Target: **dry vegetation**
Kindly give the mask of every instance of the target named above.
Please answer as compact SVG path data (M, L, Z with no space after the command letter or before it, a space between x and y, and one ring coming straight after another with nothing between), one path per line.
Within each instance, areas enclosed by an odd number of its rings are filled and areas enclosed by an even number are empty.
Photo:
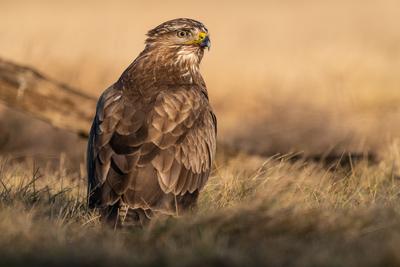
M289 156L265 159L243 155L219 160L215 172L200 198L198 210L182 218L153 222L147 229L134 229L114 232L100 227L96 213L91 213L86 210L83 188L84 183L79 174L70 173L64 178L63 167L58 171L38 171L27 164L14 164L3 159L1 173L2 188L0 192L0 240L1 252L0 265L7 266L21 265L38 266L70 265L89 266L246 266L398 266L400 262L397 248L400 244L400 180L396 173L396 165L400 163L400 152L397 145L388 150L387 157L378 164L370 164L366 161L358 163L347 170L334 165L327 169L320 165L302 161L290 162Z
M206 23L211 32L213 47L206 56L202 67L219 120L219 141L230 146L220 146L214 172L200 199L198 210L182 218L154 222L149 228L112 232L99 226L96 213L86 211L83 163L84 141L27 117L2 108L0 112L0 266L52 266L56 265L107 266L400 266L400 171L400 144L397 139L400 133L400 22L400 2L364 0L339 1L329 0L229 2L147 1L20 1L2 0L0 4L0 57L34 66L53 77L95 95L112 83L142 48L145 31L163 20L181 16L197 18ZM357 162L350 160L346 165L310 160L313 156L335 154L347 158L347 152L361 153L366 156ZM378 155L373 162L366 155ZM305 154L303 159L290 152Z

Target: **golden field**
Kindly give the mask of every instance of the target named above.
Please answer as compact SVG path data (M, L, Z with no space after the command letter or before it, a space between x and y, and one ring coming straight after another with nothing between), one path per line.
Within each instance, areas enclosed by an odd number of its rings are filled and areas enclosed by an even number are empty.
M400 1L351 0L220 1L22 1L0 0L0 57L37 68L48 76L74 86L89 94L96 96L116 79L142 49L146 31L164 21L177 17L190 17L205 22L211 34L212 48L203 60L202 71L208 86L211 101L217 114L220 146L214 172L200 199L198 211L180 218L154 222L148 229L116 232L100 228L96 214L88 212L85 206L85 176L83 165L85 142L72 134L53 129L41 122L2 107L0 111L0 158L0 265L11 266L79 265L84 266L250 266L399 266L400 222L399 181L400 145L397 139L400 133ZM346 166L335 161L321 162L320 158L330 155L347 157L347 152L365 155L356 161L348 160Z

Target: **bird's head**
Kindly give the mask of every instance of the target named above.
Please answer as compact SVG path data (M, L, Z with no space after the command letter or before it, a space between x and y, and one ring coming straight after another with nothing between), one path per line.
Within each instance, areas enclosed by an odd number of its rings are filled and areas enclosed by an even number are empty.
M154 28L148 31L145 48L128 68L121 77L120 81L128 87L140 87L146 83L152 84L156 83L167 84L187 84L195 83L204 86L204 82L199 70L200 63L204 54L205 48L210 48L211 44L207 28L201 22L186 18L180 18L165 22Z
M146 46L159 47L171 47L178 50L178 51L195 52L203 51L206 48L210 49L211 43L207 28L200 22L195 20L184 18L180 18L165 22L151 30L147 34L148 37L146 41Z

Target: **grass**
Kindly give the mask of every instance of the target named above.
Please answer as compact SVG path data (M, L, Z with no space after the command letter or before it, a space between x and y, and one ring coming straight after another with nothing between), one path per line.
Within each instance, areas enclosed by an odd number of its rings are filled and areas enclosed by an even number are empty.
M1 166L0 215L0 266L68 266L72 265L87 266L296 266L396 266L400 264L397 248L400 243L400 182L397 170L400 158L399 145L393 144L387 151L387 156L374 165L365 159L346 169L334 164L329 168L319 163L312 163L301 160L291 161L289 156L264 158L242 154L232 157L221 157L211 178L200 198L197 211L182 217L155 221L146 229L128 229L113 231L100 227L97 213L88 211L85 204L84 181L77 174L48 170L45 174L40 170L28 171L33 167L3 159Z

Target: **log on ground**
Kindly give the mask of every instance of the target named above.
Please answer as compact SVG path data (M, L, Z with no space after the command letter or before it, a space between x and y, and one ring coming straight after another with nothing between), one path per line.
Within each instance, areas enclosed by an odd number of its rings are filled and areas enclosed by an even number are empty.
M48 78L34 69L26 66L19 65L0 59L0 101L7 106L24 112L49 123L55 127L74 132L82 136L87 137L90 129L91 121L94 115L96 103L96 98L83 93L79 90L67 85Z

